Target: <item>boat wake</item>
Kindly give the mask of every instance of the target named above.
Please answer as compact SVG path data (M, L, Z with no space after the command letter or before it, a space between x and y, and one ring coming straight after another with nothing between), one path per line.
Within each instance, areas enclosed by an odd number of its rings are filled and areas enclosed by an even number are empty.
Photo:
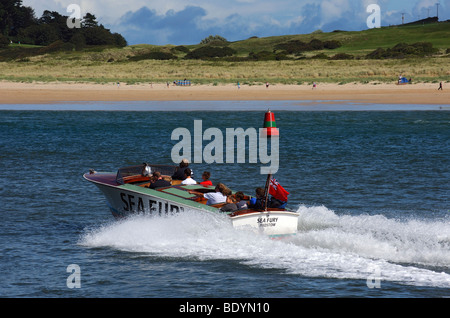
M407 285L450 288L450 220L401 220L389 219L381 215L338 215L326 207L312 207L300 206L297 211L300 215L297 235L281 240L273 240L250 231L234 229L226 216L192 211L178 215L162 218L138 216L106 224L93 230L87 230L80 239L79 244L88 247L105 247L152 256L194 259L202 261L215 260L234 260L246 266L265 268L281 269L290 274L312 277L319 277L343 279L368 279L376 276L382 281L389 281Z

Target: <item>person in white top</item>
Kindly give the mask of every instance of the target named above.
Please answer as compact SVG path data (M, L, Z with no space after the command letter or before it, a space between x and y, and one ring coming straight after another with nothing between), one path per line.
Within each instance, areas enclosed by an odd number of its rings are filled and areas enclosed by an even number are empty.
M227 196L224 195L220 192L209 192L211 193L206 193L204 194L204 198L206 198L208 200L206 204L208 205L212 205L226 202Z
M221 203L225 203L227 198L227 195L231 194L231 190L228 189L224 184L220 183L218 183L215 188L215 192L202 193L194 190L189 191L189 193L194 194L201 196L202 196L207 200L206 204L208 205L212 205Z
M228 193L224 193L227 191L232 192L228 190L228 189L224 184L220 183L218 183L215 188L215 192L210 192L203 195L206 200L207 198L207 205L212 205L226 202L227 196Z
M187 168L184 172L186 178L181 183L181 184L186 185L198 184L197 183L194 179L191 178L191 169Z

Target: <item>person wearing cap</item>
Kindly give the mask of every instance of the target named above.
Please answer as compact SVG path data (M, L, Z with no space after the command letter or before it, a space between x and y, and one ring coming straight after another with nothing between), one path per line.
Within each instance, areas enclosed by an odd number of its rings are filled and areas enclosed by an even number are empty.
M180 163L172 177L173 180L184 180L186 179L185 172L186 169L190 169L189 166L189 162L185 157ZM191 168L191 177L193 177L193 172Z

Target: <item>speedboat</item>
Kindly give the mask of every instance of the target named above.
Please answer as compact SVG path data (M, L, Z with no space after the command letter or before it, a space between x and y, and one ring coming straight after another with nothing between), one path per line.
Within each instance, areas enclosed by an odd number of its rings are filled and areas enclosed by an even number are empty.
M169 186L153 189L149 187L152 181L150 172L159 171L164 178L172 176L177 167L170 165L155 165L143 164L121 168L116 172L98 172L91 170L83 175L85 179L95 184L103 194L112 213L117 218L122 218L135 214L140 214L161 217L178 213L188 213L193 210L208 213L220 213L228 216L234 228L241 229L248 229L255 232L272 237L289 236L297 233L298 220L299 214L284 208L269 208L266 203L261 209L252 208L223 213L220 208L226 203L208 205L206 199L200 193L215 192L215 186L206 186L198 184L184 185L179 181L173 180ZM268 201L270 174L265 189L265 202ZM245 195L244 200L251 200L253 196Z

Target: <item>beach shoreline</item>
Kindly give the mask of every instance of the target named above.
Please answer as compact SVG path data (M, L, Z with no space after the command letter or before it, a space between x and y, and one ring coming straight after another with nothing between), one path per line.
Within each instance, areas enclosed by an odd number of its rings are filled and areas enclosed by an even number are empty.
M407 85L385 84L372 83L366 84L354 83L342 85L338 84L320 83L313 89L312 85L288 85L278 84L268 85L240 85L240 89L236 84L218 85L194 85L186 87L162 84L163 83L128 85L124 83L95 84L87 83L22 83L2 81L0 85L0 104L47 104L73 102L93 102L97 101L108 102L143 101L246 101L254 100L281 101L309 101L325 103L330 102L349 102L367 104L450 105L450 90L446 89L445 84L443 90L438 90L439 85L435 83L420 83Z

